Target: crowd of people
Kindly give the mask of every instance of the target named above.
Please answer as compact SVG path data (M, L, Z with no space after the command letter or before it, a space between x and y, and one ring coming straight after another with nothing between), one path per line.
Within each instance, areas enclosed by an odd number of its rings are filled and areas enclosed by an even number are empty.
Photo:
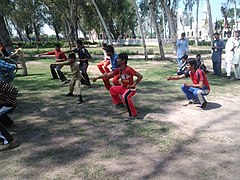
M143 75L128 65L128 54L124 53L117 54L113 46L103 43L102 48L104 56L103 60L96 65L99 70L101 75L92 78L93 82L102 79L103 83L110 94L114 105L118 108L127 110L128 114L127 121L132 120L137 118L137 111L131 98L136 94L136 85L143 79ZM55 44L55 50L37 55L39 56L48 55L55 55L55 63L50 63L50 70L53 80L60 79L64 85L69 84L69 91L65 96L74 97L74 91L78 97L77 104L84 104L83 96L80 87L82 83L91 89L90 79L87 72L89 61L92 57L84 45L82 40L78 39L76 42L76 48L70 51L62 52L60 44ZM20 63L22 67L22 75L28 75L21 44L17 44L17 49L12 53L7 52L2 43L0 43L0 118L0 140L3 146L0 150L5 150L14 148L19 146L6 128L14 126L14 121L7 115L17 107L17 95L18 91L11 83L14 78L15 65L6 62L3 58L16 58ZM177 80L189 77L193 83L184 83L181 87L182 91L189 102L182 104L185 106L191 104L199 104L201 108L205 109L208 103L205 97L210 91L210 87L206 73L209 72L206 67L200 53L193 58L189 58L188 53L188 40L185 36L185 33L182 33L176 44L177 50L177 60L178 66L177 71L177 75L167 77L167 80ZM218 76L222 76L222 50L226 48L225 61L226 77L230 80L233 65L234 67L234 74L236 79L240 79L240 54L239 31L236 30L233 38L229 32L226 47L224 41L220 39L220 33L214 33L214 39L212 47L212 52L213 74ZM72 73L71 81L67 79L61 69L62 67L68 65ZM70 53L67 57L66 53Z

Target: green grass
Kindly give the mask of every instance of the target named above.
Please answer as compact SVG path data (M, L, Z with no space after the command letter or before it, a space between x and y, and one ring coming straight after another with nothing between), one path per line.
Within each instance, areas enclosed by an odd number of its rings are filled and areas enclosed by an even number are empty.
M64 86L58 81L52 81L50 75L49 65L55 59L39 59L35 62L28 62L28 67L29 75L24 77L19 75L14 79L13 83L19 90L19 94L18 98L19 104L17 108L11 115L18 127L14 129L14 136L20 142L21 146L13 151L9 151L4 154L0 154L2 165L0 165L2 178L17 177L21 179L52 179L66 179L71 178L94 179L119 179L120 175L112 173L108 171L108 162L117 162L116 166L127 161L130 156L135 153L137 154L143 145L148 145L153 146L163 153L167 152L178 140L172 136L175 126L154 119L148 120L142 120L148 113L167 113L165 108L169 103L185 99L179 87L183 81L167 81L166 76L175 74L177 65L175 61L165 61L161 62L138 60L129 60L129 64L144 75L144 79L138 86L138 93L133 98L137 109L139 113L139 119L133 122L128 122L122 121L127 114L116 110L113 105L109 94L104 88L101 80L94 83L92 88L81 87L82 92L85 103L79 106L76 105L77 97L70 98L64 96L68 91L68 86ZM230 89L236 88L239 86L236 81L229 82L227 79L215 77L210 74L208 75L212 90L213 95L218 95ZM68 79L71 78L69 67L63 67L63 71L66 75ZM101 59L97 59L90 62L92 68L96 68L96 64ZM100 73L96 70L89 73L90 78ZM135 142L141 142L139 145ZM29 61L35 60L30 58Z

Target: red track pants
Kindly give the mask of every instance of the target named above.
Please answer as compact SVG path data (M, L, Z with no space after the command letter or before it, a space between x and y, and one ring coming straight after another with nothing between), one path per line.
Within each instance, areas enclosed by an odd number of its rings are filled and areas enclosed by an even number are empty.
M135 96L136 90L131 89L127 89L121 86L112 86L110 89L110 93L112 97L112 100L115 105L120 103L124 103L126 106L130 117L131 116L136 116L137 114L136 108L135 108L131 99L131 98L134 94ZM123 98L120 98L120 94L121 96Z

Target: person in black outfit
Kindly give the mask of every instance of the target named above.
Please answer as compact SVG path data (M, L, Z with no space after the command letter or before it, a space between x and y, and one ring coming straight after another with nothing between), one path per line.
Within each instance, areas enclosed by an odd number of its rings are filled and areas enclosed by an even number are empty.
M72 50L74 53L78 53L79 61L80 62L79 67L82 73L83 77L81 81L81 83L87 85L88 87L92 87L91 86L88 74L87 75L87 71L88 65L89 65L88 60L92 58L88 51L84 46L82 40L78 39L76 42L76 48Z

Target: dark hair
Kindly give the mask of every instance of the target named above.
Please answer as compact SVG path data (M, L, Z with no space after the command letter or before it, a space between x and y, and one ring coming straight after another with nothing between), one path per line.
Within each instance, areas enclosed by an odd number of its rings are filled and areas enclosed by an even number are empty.
M184 31L181 35L181 36L185 36L186 35Z
M106 45L108 44L103 42L102 45L104 47L108 46Z
M197 54L196 57L200 57L201 59L201 54Z
M187 60L188 59L188 55L184 54L186 55L184 55L180 58L183 59Z
M70 53L68 56L68 58L71 58L76 59L76 57L75 53Z
M216 32L212 35L221 35L217 32Z
M119 59L125 60L125 64L127 64L128 58L128 54L126 53L120 53L118 56Z
M77 39L76 42L78 44L82 46L83 45L83 41L81 39Z
M114 53L114 49L112 45L107 45L106 48L106 52L110 52Z
M56 43L55 46L56 47L60 48L61 47L60 43Z
M194 58L190 58L187 60L187 64L192 65L190 66L194 66L195 69L197 69L196 64L196 60Z

